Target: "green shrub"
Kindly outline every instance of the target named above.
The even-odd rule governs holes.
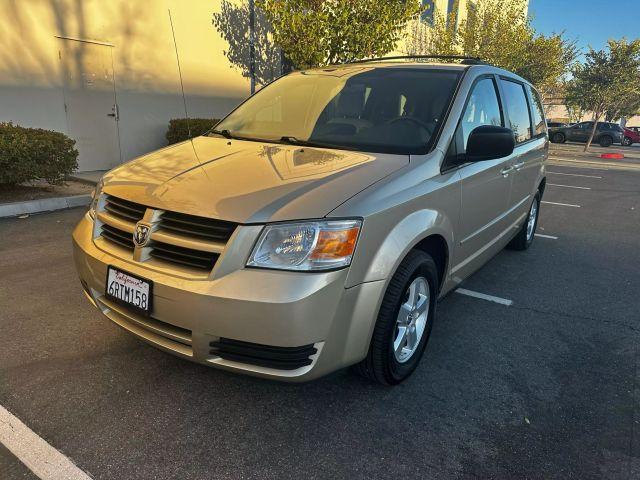
[[[10,123],[0,123],[0,185],[13,185],[42,178],[51,184],[60,184],[66,176],[72,173],[77,167],[78,152],[75,148],[76,142],[62,133],[43,129],[21,127]]]
[[[192,138],[205,133],[218,123],[220,119],[211,119],[197,118],[187,119],[181,118],[170,120],[168,130],[166,134],[166,138],[169,144],[172,144],[184,141],[189,139],[188,132],[188,125],[190,126]]]

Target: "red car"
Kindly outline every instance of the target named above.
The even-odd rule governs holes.
[[[624,137],[622,143],[623,145],[628,146],[632,145],[634,143],[640,143],[640,127],[636,126],[632,127],[624,127]]]

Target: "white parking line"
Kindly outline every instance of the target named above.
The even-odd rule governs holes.
[[[0,442],[37,476],[43,480],[91,480],[91,477],[81,470],[69,459],[50,445],[4,408],[0,405]]]
[[[538,237],[555,240],[559,239],[558,238],[557,236],[553,236],[544,234],[540,234],[536,233],[535,236]]]
[[[580,174],[571,174],[569,173],[555,172],[548,171],[545,173],[550,174],[572,176],[588,178],[602,179],[604,177],[598,176]]]
[[[545,201],[540,202],[543,204],[557,205],[560,206],[565,206],[570,207],[579,208],[582,206],[578,205],[569,204],[553,202]]]
[[[506,299],[469,290],[463,288],[459,288],[454,291],[460,294],[472,297],[489,301],[501,304],[507,306],[513,305],[513,301]]]
[[[574,186],[559,184],[548,183],[547,185],[550,186],[560,187],[578,189],[587,190],[591,190],[591,188],[589,187]]]

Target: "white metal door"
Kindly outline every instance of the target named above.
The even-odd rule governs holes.
[[[65,108],[69,134],[75,140],[79,155],[78,166],[80,171],[107,170],[121,163],[121,158],[118,135],[118,110],[116,98],[111,45],[80,40],[60,38],[59,54],[62,70]]]

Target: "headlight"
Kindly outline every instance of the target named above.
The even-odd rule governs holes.
[[[355,248],[362,222],[358,220],[337,220],[329,221],[300,222],[296,223],[267,225],[262,232],[246,266],[286,270],[313,271],[333,269],[350,265]]]
[[[97,184],[95,188],[92,193],[92,200],[90,205],[89,214],[91,218],[95,219],[97,206],[102,192],[103,184],[102,178]]]

